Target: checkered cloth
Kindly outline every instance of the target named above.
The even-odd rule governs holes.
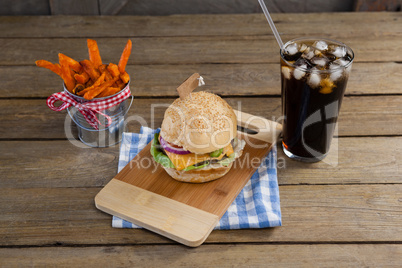
[[[99,130],[98,126],[102,124],[101,123],[95,114],[100,114],[106,118],[108,122],[105,127],[107,127],[112,123],[112,119],[107,115],[101,112],[103,111],[117,105],[125,100],[131,96],[129,83],[125,88],[117,94],[107,98],[94,99],[89,101],[82,102],[83,98],[74,95],[66,90],[62,92],[55,93],[47,98],[47,104],[49,108],[55,111],[61,111],[71,106],[75,106],[79,110],[86,120],[95,130]],[[59,107],[54,106],[55,101],[61,101],[63,102]]]
[[[260,228],[281,226],[281,215],[279,193],[277,180],[276,159],[276,146],[274,146],[261,165],[256,171],[237,197],[220,220],[214,230],[253,228]],[[153,139],[154,133],[158,133],[160,129],[154,130],[146,127],[142,127],[140,133],[123,133],[123,138],[120,149],[120,156],[118,166],[119,173],[124,167],[132,159]],[[118,228],[138,228],[140,227],[113,215],[112,226]]]

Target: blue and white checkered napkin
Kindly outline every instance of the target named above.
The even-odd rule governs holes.
[[[214,229],[217,230],[229,229],[260,228],[281,226],[281,215],[279,193],[277,178],[276,161],[276,146],[274,146],[261,165],[252,176],[235,200],[230,206],[217,225]],[[155,130],[146,127],[142,127],[140,133],[123,133],[123,138],[120,149],[120,154],[118,166],[119,173],[124,167],[132,159],[153,139],[154,133],[159,132],[159,129]],[[140,228],[138,226],[113,215],[112,226],[118,228]]]

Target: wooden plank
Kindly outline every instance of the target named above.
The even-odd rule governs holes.
[[[184,14],[198,14],[202,13],[207,14],[221,14],[250,13],[261,12],[261,9],[257,1],[249,0],[243,0],[239,2],[234,2],[230,0],[221,0],[217,2],[213,0],[194,0],[190,2],[183,0],[173,0],[164,3],[156,0],[150,1],[128,2],[124,9],[121,10],[120,14],[131,15],[161,15]],[[353,10],[353,0],[335,1],[337,2],[315,0],[301,1],[283,0],[278,3],[275,1],[267,1],[267,5],[271,13],[275,12],[288,13],[313,12],[328,12],[351,11]]]
[[[0,169],[0,177],[2,177],[0,188],[37,188],[48,187],[52,188],[67,187],[102,187],[114,177],[117,173],[117,168],[119,147],[100,148],[94,149],[78,147],[68,141],[16,141],[14,142],[0,142],[0,147],[2,167]]]
[[[77,147],[67,141],[1,141],[0,147],[2,167],[0,171],[0,188],[52,188],[75,187],[104,187],[117,173],[117,166],[119,154],[119,146],[93,149]],[[278,145],[277,168],[280,185],[309,184],[363,184],[400,183],[402,175],[402,160],[400,156],[402,152],[402,137],[375,137],[373,138],[342,138],[338,140],[339,150],[337,155],[332,152],[325,161],[312,164],[302,163],[288,159],[283,153],[280,145]]]
[[[110,267],[123,266],[154,267],[231,267],[235,264],[240,267],[264,267],[268,264],[277,267],[331,267],[335,265],[343,267],[397,267],[401,264],[402,246],[394,244],[375,245],[371,244],[357,244],[347,245],[343,244],[331,245],[249,245],[240,244],[236,245],[205,245],[195,249],[191,249],[180,246],[163,246],[158,245],[140,246],[116,246],[74,247],[17,248],[0,248],[0,264],[16,267],[37,266],[55,266],[62,267],[85,266],[96,266],[100,263],[107,263]],[[290,252],[292,256],[288,257]]]
[[[400,104],[401,103],[398,96],[388,96],[383,98],[375,97],[362,97],[364,98],[355,97],[345,98],[341,110],[339,118],[339,136],[348,135],[355,135],[370,136],[372,131],[377,133],[377,135],[400,135],[402,131]],[[361,124],[371,124],[371,130],[365,128]],[[383,128],[382,125],[384,121],[388,126]],[[366,113],[364,117],[360,117],[362,113]],[[377,127],[382,128],[376,131]],[[392,98],[396,101],[391,101]],[[393,134],[386,134],[388,133],[395,133]]]
[[[322,161],[317,163],[307,164],[290,160],[283,152],[281,148],[278,151],[278,161],[277,161],[279,184],[325,184],[330,183],[352,184],[359,183],[363,184],[368,183],[401,183],[402,171],[402,160],[400,156],[402,153],[402,141],[401,137],[376,137],[372,138],[345,138],[333,139],[330,154]]]
[[[74,133],[74,129],[64,128],[65,123],[69,124],[70,120],[66,111],[54,112],[47,107],[45,100],[6,99],[0,101],[0,119],[3,125],[0,129],[0,139],[66,139],[66,133]],[[402,96],[384,96],[380,98],[375,96],[357,97],[344,97],[339,119],[339,136],[401,135],[402,131],[402,124],[399,124],[402,112],[401,104]],[[141,125],[153,128],[160,127],[164,112],[174,99],[134,99],[133,106],[128,112],[127,121],[128,130],[134,132],[139,131]],[[280,97],[269,98],[265,97],[258,98],[225,98],[234,109],[264,117],[272,121],[278,120],[281,115],[281,102]]]
[[[204,14],[196,15],[150,16],[56,16],[51,17],[43,16],[6,16],[0,17],[0,37],[15,38],[27,37],[42,38],[58,37],[65,38],[70,37],[95,38],[106,37],[179,36],[238,36],[273,35],[263,14],[251,14],[211,15]],[[335,36],[351,36],[364,33],[368,36],[373,35],[400,33],[400,27],[402,19],[398,12],[338,13],[324,13],[304,14],[300,13],[290,14],[271,14],[281,34],[306,35],[319,36],[325,33],[330,33]]]
[[[98,0],[98,4],[100,13],[100,15],[118,15],[118,14],[121,10],[126,8],[128,0],[112,0],[114,1],[108,0]],[[147,15],[145,14],[144,14],[142,15]]]
[[[68,4],[65,1],[59,0],[49,0],[51,12],[52,15],[100,15],[99,9],[98,6],[98,0],[83,1],[79,0],[69,0]]]
[[[50,15],[50,11],[49,0],[13,0],[15,1],[0,0],[0,5],[1,7],[0,12],[0,16],[15,16],[40,15]]]
[[[371,11],[400,11],[401,9],[402,1],[400,0],[382,0],[378,1],[370,0],[356,0],[355,3],[354,11],[366,11],[364,12]]]
[[[212,89],[215,93],[224,96],[280,95],[280,84],[279,61],[278,63],[258,64],[201,64],[179,65],[127,65],[127,71],[134,78],[131,83],[132,93],[137,97],[162,97],[166,96],[178,97],[177,92],[173,89],[177,87],[183,79],[193,72],[200,72],[205,79],[206,84],[205,89]],[[0,66],[0,75],[3,79],[0,85],[0,98],[24,98],[33,97],[46,98],[52,94],[61,90],[62,84],[61,78],[49,70],[33,66]],[[402,73],[402,64],[391,62],[380,62],[378,63],[354,63],[352,73],[349,79],[346,94],[360,95],[373,94],[402,94],[402,89],[399,85],[399,76],[394,74]]]
[[[230,243],[251,242],[255,243],[276,242],[312,243],[359,242],[389,242],[398,243],[402,241],[402,234],[400,230],[400,224],[402,217],[402,209],[400,205],[400,194],[402,190],[402,184],[393,184],[389,185],[302,185],[280,186],[281,204],[283,226],[275,228],[234,230],[228,231],[213,231],[205,243]],[[2,212],[0,223],[0,246],[35,245],[85,245],[170,243],[172,241],[144,230],[122,229],[111,228],[111,216],[95,209],[94,198],[101,188],[44,188],[14,189],[0,188],[0,208]]]
[[[131,38],[133,43],[133,50],[128,64],[199,64],[212,63],[216,64],[233,63],[277,63],[279,59],[278,46],[273,36],[240,36],[228,37],[201,36],[197,37],[179,37]],[[77,60],[88,59],[85,39],[71,39],[67,41],[63,38],[39,39],[24,39],[6,38],[0,40],[0,46],[4,52],[0,56],[0,65],[33,65],[36,60],[45,59],[54,62],[58,61],[57,54],[61,52]],[[390,62],[402,61],[402,57],[397,48],[402,47],[402,33],[368,35],[362,33],[343,38],[339,35],[326,35],[325,37],[342,40],[352,48],[357,56],[355,62]],[[97,38],[99,48],[103,62],[117,62],[128,38]],[[294,34],[282,36],[284,40],[292,39],[299,36]]]

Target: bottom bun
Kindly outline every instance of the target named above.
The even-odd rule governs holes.
[[[211,167],[198,169],[187,171],[179,171],[173,168],[166,168],[162,166],[171,177],[178,181],[184,182],[195,183],[202,183],[211,181],[222,177],[229,172],[231,168],[233,163],[231,163],[227,166]]]

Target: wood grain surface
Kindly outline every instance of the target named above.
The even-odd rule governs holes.
[[[153,37],[151,41],[148,37],[132,38],[133,48],[128,64],[201,64],[210,63],[214,64],[267,63],[277,63],[279,59],[279,48],[274,36],[258,35],[260,36],[215,36],[173,37]],[[9,38],[0,40],[0,46],[3,52],[0,56],[0,65],[33,65],[36,60],[41,59],[57,62],[57,54],[60,52],[80,61],[88,58],[85,38],[71,39],[67,44],[64,38],[45,38],[41,39],[31,38]],[[350,36],[327,35],[323,36],[334,39],[338,38],[351,47],[356,55],[354,62],[402,62],[402,57],[397,48],[402,46],[402,34],[395,33],[378,36],[370,36],[354,34]],[[106,62],[117,62],[128,38],[103,38],[96,38],[102,58]],[[297,34],[283,34],[282,39],[287,41],[301,36]],[[36,50],[37,54],[30,53],[31,49]]]
[[[2,167],[0,171],[1,178],[0,183],[0,188],[57,188],[76,187],[80,188],[93,187],[102,187],[116,175],[118,159],[118,146],[93,150],[87,147],[80,148],[67,141],[54,140],[48,141],[0,141]],[[319,184],[370,184],[399,183],[402,176],[402,160],[400,156],[402,152],[402,137],[342,137],[337,140],[339,147],[338,155],[339,159],[338,163],[322,162],[307,164],[296,162],[286,158],[278,144],[278,179],[280,185]]]
[[[12,266],[16,265],[28,266],[32,263],[42,266],[57,266],[70,267],[75,265],[78,259],[83,266],[96,266],[100,263],[107,263],[111,266],[128,266],[151,267],[172,266],[176,267],[187,266],[192,263],[197,263],[199,267],[212,267],[218,264],[222,267],[230,267],[224,264],[233,262],[238,267],[264,267],[273,263],[281,267],[310,267],[315,266],[330,267],[335,264],[347,267],[360,267],[364,266],[371,267],[399,267],[402,250],[402,245],[377,245],[367,244],[348,245],[342,244],[332,245],[271,245],[236,244],[232,245],[205,245],[196,249],[170,245],[122,246],[69,247],[63,248],[58,247],[48,248],[46,252],[38,248],[22,248],[18,251],[6,248],[0,249],[0,263],[6,263]],[[288,258],[291,251],[292,257]],[[310,259],[305,256],[312,256]]]
[[[15,37],[22,38],[53,38],[57,37],[68,38],[123,37],[153,37],[170,36],[174,37],[183,36],[240,36],[273,35],[263,14],[253,14],[201,15],[181,16],[121,16],[117,18],[113,16],[6,16],[0,17],[0,30],[2,39]],[[356,34],[371,36],[378,36],[390,34],[396,35],[400,33],[400,24],[402,20],[399,12],[374,12],[366,13],[327,13],[305,14],[298,13],[292,14],[271,14],[276,26],[281,34],[306,35],[321,36],[326,33],[338,36],[350,36]]]
[[[223,96],[280,96],[280,78],[277,74],[279,68],[277,63],[263,63],[259,64],[200,64],[178,65],[127,65],[127,71],[135,76],[130,86],[134,97],[178,97],[176,89],[186,75],[199,70],[205,79],[206,84],[202,89],[207,89]],[[0,98],[45,98],[54,93],[62,90],[62,82],[59,76],[47,70],[32,66],[0,66],[0,77],[5,77],[0,86]],[[402,72],[402,64],[394,62],[379,62],[374,64],[358,63],[353,63],[353,74],[349,79],[345,95],[398,94],[402,94],[402,88],[400,87],[398,74]],[[159,79],[149,79],[150,74]]]
[[[46,101],[41,99],[6,99],[0,101],[0,120],[4,127],[0,129],[0,137],[8,139],[36,139],[40,138],[55,139],[65,139],[66,131],[70,132],[70,128],[64,128],[64,124],[71,121],[66,111],[55,112],[46,107]],[[339,117],[339,136],[399,135],[402,131],[402,125],[396,123],[401,121],[402,111],[402,96],[384,96],[345,97],[343,101]],[[163,98],[149,99],[135,99],[127,117],[128,131],[139,131],[141,125],[156,128],[160,127],[165,109],[173,102],[175,98],[161,99]],[[281,112],[281,104],[280,97],[250,97],[245,98],[224,98],[232,107],[238,110],[266,118],[273,121],[280,120]],[[20,128],[20,124],[24,124],[24,128]]]
[[[133,53],[127,69],[132,78],[132,90],[135,98],[128,125],[129,131],[138,131],[142,124],[155,128],[160,126],[164,110],[177,96],[175,89],[189,75],[198,71],[206,80],[204,89],[219,94],[236,109],[277,121],[281,114],[278,46],[262,14],[153,16],[109,16],[0,17],[0,123],[0,240],[0,266],[97,266],[100,260],[107,260],[111,266],[142,266],[159,267],[163,265],[195,267],[226,266],[246,266],[265,267],[267,263],[277,266],[340,266],[398,267],[402,261],[401,255],[402,109],[402,80],[401,27],[402,17],[400,12],[353,13],[272,14],[283,40],[308,35],[330,37],[344,42],[351,46],[356,56],[338,121],[338,132],[330,155],[322,162],[310,164],[301,163],[287,159],[278,143],[277,166],[281,203],[283,226],[278,228],[213,231],[201,247],[191,250],[145,229],[112,229],[110,216],[96,209],[93,198],[117,173],[119,145],[106,148],[87,148],[74,140],[76,129],[66,118],[66,112],[53,112],[46,105],[46,97],[61,89],[61,79],[49,71],[34,66],[36,59],[57,60],[57,53],[61,52],[79,60],[87,58],[86,38],[97,39],[104,62],[117,62],[128,38],[133,41]],[[64,123],[71,127],[71,141],[66,135]]]
[[[204,243],[267,243],[272,242],[307,243],[393,243],[402,239],[400,228],[400,221],[402,214],[400,207],[400,194],[402,190],[402,184],[375,185],[371,184],[359,185],[292,185],[279,187],[281,202],[281,207],[283,226],[278,228],[234,230],[226,231],[213,231]],[[117,229],[111,228],[111,216],[95,209],[94,198],[101,188],[97,187],[67,187],[63,188],[50,188],[0,189],[0,207],[3,212],[0,233],[2,247],[31,245],[42,246],[58,244],[68,246],[76,245],[123,244],[172,244],[171,240],[142,229]]]
[[[245,13],[251,13],[262,12],[258,2],[251,0],[244,0],[240,2],[234,2],[230,0],[220,0],[218,3],[213,0],[194,0],[190,1],[182,0],[172,0],[168,2],[162,2],[155,0],[139,0],[135,1],[121,0],[88,0],[83,2],[78,0],[70,1],[68,5],[62,0],[16,0],[12,1],[4,1],[0,15],[68,15],[86,15],[90,14],[97,15],[162,15],[185,14],[222,14]],[[328,12],[353,11],[353,4],[356,0],[346,0],[338,2],[323,2],[319,0],[306,0],[295,2],[291,0],[268,0],[267,4],[272,12],[292,13],[297,12]],[[397,5],[393,9],[389,7],[388,11],[397,10]],[[392,0],[384,0],[380,2],[388,1]],[[377,5],[370,5],[374,7]]]

